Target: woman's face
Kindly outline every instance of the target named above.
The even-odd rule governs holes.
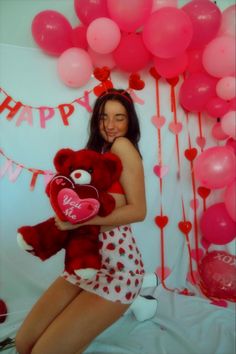
[[[104,107],[104,112],[100,114],[99,129],[101,135],[106,142],[111,143],[118,137],[125,136],[128,130],[128,115],[126,110],[124,106],[118,101],[112,100],[108,100]]]

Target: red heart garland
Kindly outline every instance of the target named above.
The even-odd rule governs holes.
[[[192,223],[189,221],[180,221],[178,224],[178,226],[181,232],[185,234],[187,234],[191,231],[192,227]]]
[[[196,148],[189,148],[191,149],[186,149],[184,153],[186,158],[190,161],[193,161],[197,155],[198,152]]]
[[[211,192],[211,190],[205,187],[201,186],[199,187],[198,187],[197,191],[200,197],[204,199],[206,199],[209,195]]]
[[[95,68],[93,73],[96,79],[102,82],[106,81],[109,78],[110,74],[110,69],[107,67],[105,66],[101,68]]]
[[[169,78],[165,80],[172,86],[176,86],[179,81],[179,77],[172,77],[174,78]]]
[[[145,87],[145,83],[144,81],[140,79],[140,75],[136,73],[134,73],[130,75],[129,80],[129,87],[136,90],[141,90]]]
[[[151,75],[152,76],[157,80],[159,80],[161,77],[157,72],[155,68],[156,67],[151,67],[153,68],[150,68],[149,72]]]
[[[164,215],[159,215],[161,216],[156,216],[155,218],[155,222],[157,226],[161,229],[162,229],[167,225],[168,221],[168,217]]]
[[[108,90],[109,88],[113,88],[113,85],[111,81],[109,80],[107,80],[98,85],[93,88],[93,90],[94,94],[98,97],[104,92]]]

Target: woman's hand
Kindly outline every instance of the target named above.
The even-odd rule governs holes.
[[[73,230],[79,227],[81,225],[75,224],[76,225],[69,223],[71,222],[66,222],[62,221],[57,217],[59,216],[55,216],[55,224],[58,229],[62,231]]]

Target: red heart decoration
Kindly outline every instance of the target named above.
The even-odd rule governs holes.
[[[204,199],[206,199],[209,195],[211,192],[211,190],[205,187],[199,186],[201,187],[198,187],[197,191],[200,197]]]
[[[178,226],[181,232],[185,234],[187,234],[191,231],[192,227],[192,223],[189,221],[180,221],[178,224]]]
[[[85,221],[90,219],[98,213],[100,205],[99,201],[93,198],[87,198],[81,199],[77,193],[73,190],[68,188],[64,188],[59,191],[58,196],[57,195],[58,204],[62,212],[65,216],[67,220],[73,224]]]
[[[136,90],[141,90],[143,89],[145,85],[144,81],[140,79],[140,75],[135,73],[133,74],[131,74],[129,78],[129,87]]]
[[[157,72],[155,68],[156,67],[151,67],[153,68],[150,68],[149,72],[151,75],[152,76],[157,80],[159,80],[161,77]]]
[[[196,148],[189,148],[191,149],[186,149],[184,153],[186,158],[190,161],[193,161],[196,157],[198,152]]]
[[[93,73],[96,79],[102,82],[106,81],[109,78],[110,74],[110,69],[107,67],[105,66],[101,68],[95,68]]]
[[[158,227],[162,229],[167,225],[168,221],[168,217],[164,215],[159,215],[161,216],[156,216],[155,218],[155,222]]]
[[[170,85],[174,87],[175,86],[176,86],[179,81],[179,77],[172,77],[174,78],[169,78],[165,80],[170,84]]]
[[[113,88],[113,85],[111,81],[109,80],[107,80],[98,85],[94,87],[93,91],[96,96],[99,97],[102,93],[106,92],[109,88]]]

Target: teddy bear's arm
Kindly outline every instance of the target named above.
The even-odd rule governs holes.
[[[109,194],[104,192],[100,192],[99,195],[100,206],[98,215],[101,216],[106,216],[110,214],[115,208],[116,202],[115,204],[115,200],[112,195]]]

